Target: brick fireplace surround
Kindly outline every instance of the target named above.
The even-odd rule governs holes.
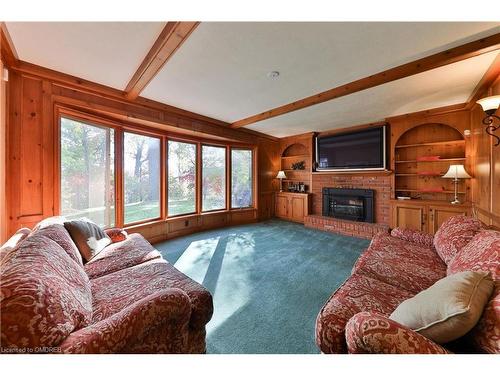
[[[371,239],[377,232],[387,232],[389,229],[389,224],[391,176],[387,175],[364,176],[360,175],[335,175],[324,173],[326,174],[313,174],[312,179],[312,214],[305,218],[305,226],[322,230],[329,231],[345,235]],[[348,188],[371,189],[375,191],[375,202],[374,206],[375,214],[375,223],[358,222],[343,220],[322,216],[322,189],[325,187]]]

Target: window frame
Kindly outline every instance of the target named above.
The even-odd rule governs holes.
[[[120,215],[119,201],[118,196],[119,161],[117,157],[117,153],[118,141],[120,130],[116,125],[100,119],[100,118],[69,110],[56,108],[55,113],[55,143],[54,147],[55,153],[54,159],[55,163],[54,170],[54,212],[61,216],[62,206],[62,179],[61,132],[61,127],[63,118],[82,123],[83,124],[103,129],[113,129],[114,133],[114,182],[113,186],[114,190],[114,206],[115,208],[114,227],[117,227],[120,223],[119,219]]]
[[[231,210],[242,210],[255,208],[255,193],[256,183],[255,178],[256,180],[255,165],[256,164],[255,157],[256,153],[254,148],[239,146],[229,146],[230,160],[230,179],[229,184],[230,188],[229,195],[229,202],[230,206],[229,206]],[[251,203],[249,206],[241,207],[232,207],[232,190],[233,186],[232,181],[232,150],[236,150],[251,151]]]
[[[123,227],[129,227],[155,221],[162,220],[165,216],[165,196],[164,192],[165,186],[165,168],[166,166],[164,160],[162,160],[165,156],[165,138],[164,136],[146,132],[142,132],[139,130],[124,127],[121,133],[121,157],[122,191]],[[157,138],[159,141],[159,182],[159,216],[126,223],[125,218],[125,158],[124,156],[125,152],[124,148],[125,140],[125,133],[128,133],[153,138]]]
[[[230,162],[228,162],[228,151],[229,145],[222,145],[215,143],[200,142],[201,153],[200,157],[201,163],[201,183],[199,191],[200,201],[200,209],[199,213],[204,214],[214,212],[230,211],[228,201],[228,182],[229,166]],[[224,208],[220,208],[209,210],[203,210],[203,146],[221,148],[225,150],[224,156],[225,158],[225,167],[224,171],[225,181],[225,195],[224,200],[225,204]]]
[[[182,139],[171,137],[167,137],[165,142],[166,146],[165,162],[166,178],[166,196],[165,203],[166,217],[167,219],[193,215],[198,214],[200,209],[199,205],[200,203],[198,197],[198,186],[201,190],[201,186],[199,183],[199,142],[193,141],[189,141]],[[168,205],[169,187],[169,173],[168,175],[169,167],[168,159],[169,155],[169,141],[179,143],[190,144],[195,146],[195,209],[193,212],[185,213],[174,215],[169,215]]]
[[[64,103],[55,102],[53,111],[54,151],[53,163],[54,167],[53,211],[55,215],[61,215],[61,135],[60,131],[61,117],[99,127],[114,129],[114,143],[115,153],[114,157],[115,227],[121,228],[133,228],[155,223],[167,222],[185,217],[201,216],[226,212],[257,209],[258,186],[257,159],[258,146],[254,144],[218,140],[191,135],[186,135],[164,130],[132,123],[125,120],[110,119],[100,115],[88,112],[83,108],[73,108]],[[159,217],[124,224],[125,217],[124,206],[124,132],[126,132],[160,139],[160,213]],[[168,173],[167,152],[169,140],[196,145],[196,211],[192,213],[168,216]],[[203,145],[214,147],[225,148],[225,175],[226,183],[225,208],[203,211],[202,204],[202,168],[202,149]],[[240,208],[231,207],[231,169],[232,165],[231,154],[231,149],[243,149],[252,151],[252,206]]]

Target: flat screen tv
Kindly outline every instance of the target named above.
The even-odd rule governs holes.
[[[379,127],[327,136],[320,136],[316,137],[316,171],[322,171],[375,170],[382,170],[386,169],[386,126]]]

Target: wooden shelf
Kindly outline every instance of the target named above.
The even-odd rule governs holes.
[[[465,146],[465,140],[456,140],[454,141],[447,141],[433,142],[419,143],[413,144],[401,145],[395,146],[396,149],[412,147],[429,146],[450,145],[455,145],[464,144]]]
[[[301,170],[287,169],[283,169],[284,172],[290,172],[297,173],[295,172],[302,173],[311,173],[310,171],[303,169],[305,170]]]
[[[395,161],[396,164],[401,163],[428,163],[445,162],[460,161],[464,161],[467,159],[465,158],[446,158],[448,159],[430,160],[413,160],[399,161]]]
[[[308,158],[311,156],[307,154],[300,154],[300,155],[284,156],[280,157],[283,159],[287,159],[300,158]]]
[[[454,194],[454,191],[443,190],[441,191],[426,191],[415,189],[395,189],[395,191],[400,192],[416,192],[424,194]],[[458,192],[458,194],[465,194],[465,192]]]
[[[440,174],[427,174],[409,173],[399,173],[394,175],[397,177],[410,177],[414,176],[423,177],[441,177],[444,175]]]

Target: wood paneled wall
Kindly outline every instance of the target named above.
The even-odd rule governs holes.
[[[0,60],[0,243],[6,242],[7,236],[7,220],[6,197],[6,167],[6,116],[7,110],[6,112],[7,103],[6,86],[7,84],[4,80],[4,66],[2,60]]]
[[[475,104],[470,113],[471,129],[472,153],[471,163],[473,167],[474,178],[472,181],[472,200],[477,215],[485,224],[500,227],[500,146],[493,146],[495,139],[486,134],[485,127],[482,123],[483,118],[486,116],[479,105]],[[487,91],[482,97],[494,95],[500,95],[500,76],[496,81]],[[500,136],[500,131],[495,132]]]
[[[222,225],[237,224],[246,221],[254,221],[260,217],[271,217],[272,204],[266,209],[266,196],[277,188],[274,177],[279,167],[279,142],[269,137],[245,130],[231,129],[199,118],[187,117],[182,114],[162,110],[158,103],[150,105],[143,105],[87,89],[87,86],[60,81],[57,72],[53,72],[54,78],[34,71],[30,73],[15,68],[10,70],[8,90],[8,109],[7,132],[8,139],[7,160],[7,173],[9,177],[6,185],[8,230],[9,235],[22,226],[31,227],[43,218],[58,214],[57,210],[55,189],[57,185],[56,160],[56,106],[75,110],[107,120],[117,121],[139,129],[153,128],[160,129],[168,134],[188,136],[206,140],[214,139],[234,143],[245,143],[257,146],[257,211],[238,214],[229,212],[220,220],[197,219],[187,224],[181,221],[186,230],[200,230],[212,226],[216,222]],[[157,231],[167,228],[165,222],[157,227],[134,228],[134,231],[141,231],[157,240],[165,237]]]

